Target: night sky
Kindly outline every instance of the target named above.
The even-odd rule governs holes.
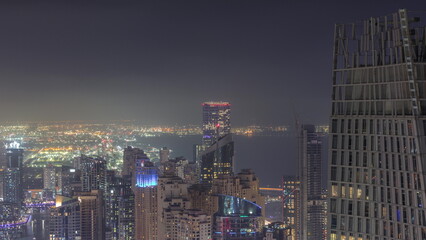
[[[426,1],[295,1],[291,0],[271,1],[266,0],[250,1],[245,0],[209,1],[132,1],[128,0],[104,1],[31,1],[0,1],[0,76],[2,85],[0,89],[0,121],[11,120],[29,121],[44,120],[114,120],[133,119],[148,124],[177,124],[201,122],[201,102],[211,100],[226,100],[232,103],[232,125],[263,124],[291,124],[294,111],[304,122],[319,123],[328,123],[331,89],[332,40],[334,23],[344,23],[395,12],[399,7],[413,10],[426,9]]]

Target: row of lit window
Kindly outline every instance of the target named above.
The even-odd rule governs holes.
[[[426,224],[425,214],[423,209],[416,209],[410,206],[408,207],[396,206],[389,204],[384,204],[369,202],[359,201],[340,199],[336,199],[330,198],[330,213],[339,214],[362,217],[375,218],[405,223],[405,224],[424,225]]]
[[[330,170],[330,180],[348,183],[360,183],[386,186],[389,187],[405,188],[417,190],[423,190],[420,174],[416,173],[394,171],[363,168],[341,167],[332,166]]]
[[[412,171],[417,172],[419,168],[418,168],[417,164],[418,164],[417,158],[415,155],[388,153],[365,152],[357,151],[332,151],[331,156],[331,164],[334,165],[355,166],[360,167],[373,167],[385,169],[389,169],[403,171]]]
[[[415,138],[411,137],[391,136],[357,135],[339,134],[341,135],[334,134],[332,137],[332,149],[336,149],[372,151],[386,152],[401,153],[409,153],[414,154],[418,151],[416,142]]]
[[[335,229],[330,232],[330,240],[359,240],[361,239],[388,240],[388,237],[395,239],[420,240],[426,239],[426,228],[423,226],[414,226],[406,224],[396,223],[389,221],[374,220],[341,216],[331,215],[331,229]],[[341,230],[340,237],[336,230]]]
[[[404,189],[400,189],[381,186],[362,185],[342,184],[334,183],[334,181],[331,185],[331,196],[337,198],[357,199],[366,200],[371,200],[376,202],[398,204],[398,205],[415,206],[422,208],[425,196],[424,195],[424,191],[415,191]]]

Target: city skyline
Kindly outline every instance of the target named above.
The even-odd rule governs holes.
[[[421,1],[375,1],[373,5],[366,1],[325,1],[318,12],[314,1],[299,1],[289,2],[269,1],[260,3],[253,1],[218,1],[210,2],[188,1],[184,4],[174,1],[151,2],[129,1],[108,1],[102,4],[90,3],[83,1],[63,2],[43,1],[24,1],[0,3],[1,27],[6,32],[0,40],[0,44],[4,47],[0,59],[0,70],[3,84],[0,90],[0,109],[10,114],[0,116],[0,120],[105,120],[138,119],[148,124],[157,123],[166,124],[199,123],[197,104],[206,101],[224,100],[233,103],[233,121],[236,125],[292,123],[294,111],[306,122],[321,124],[328,122],[330,110],[330,77],[333,27],[336,22],[347,22],[390,13],[400,8],[415,9],[426,9],[425,3]]]
[[[21,0],[0,3],[0,29],[4,30],[0,43],[0,77],[7,79],[0,88],[0,178],[0,239],[17,240],[286,240],[426,240],[426,174],[424,168],[426,152],[426,1],[365,1],[347,2],[328,0],[320,2],[302,1],[169,1],[105,0],[102,4],[80,0],[70,2]]]

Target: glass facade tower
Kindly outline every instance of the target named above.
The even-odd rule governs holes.
[[[231,106],[229,102],[205,102],[202,104],[203,108],[203,138],[202,140],[204,148],[206,148],[210,146],[220,138],[230,133],[231,128],[230,117],[230,106]]]

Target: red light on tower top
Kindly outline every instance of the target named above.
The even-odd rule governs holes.
[[[220,124],[219,123],[215,126],[218,128],[220,128]]]
[[[219,107],[223,107],[230,106],[232,105],[228,102],[206,102],[202,103],[202,106]]]

